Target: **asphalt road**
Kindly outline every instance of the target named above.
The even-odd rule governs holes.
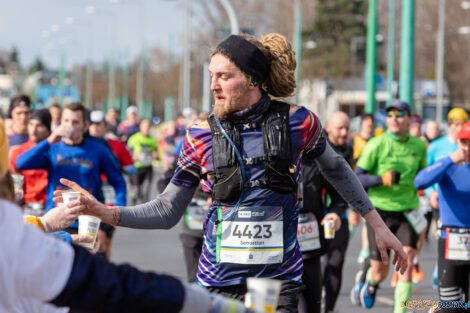
[[[181,244],[179,238],[179,224],[171,230],[137,230],[122,228],[117,229],[112,246],[112,261],[118,263],[129,263],[142,270],[170,274],[185,280],[186,276]],[[356,260],[360,247],[360,232],[356,231],[349,244],[346,262],[343,271],[343,284],[335,311],[347,313],[372,312],[360,307],[353,306],[349,299],[349,293],[352,287],[355,275],[360,267]],[[429,243],[425,243],[420,258],[420,264],[425,275],[424,280],[415,286],[412,300],[438,300],[437,291],[432,289],[431,276],[437,257],[436,241],[431,238]],[[390,285],[391,272],[388,277],[380,286],[373,312],[393,312],[393,289]],[[420,312],[416,308],[413,312]]]

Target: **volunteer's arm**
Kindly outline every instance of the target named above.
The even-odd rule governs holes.
[[[197,186],[189,188],[180,186],[170,183],[161,194],[151,201],[137,206],[114,207],[110,207],[100,203],[88,192],[74,182],[65,179],[61,179],[61,183],[81,193],[80,202],[88,208],[82,212],[93,215],[101,218],[103,222],[110,224],[133,228],[144,229],[168,229],[176,225],[190,202],[195,192]],[[61,195],[62,191],[57,190],[53,193],[57,198],[54,199],[55,202],[62,202]]]
[[[451,157],[446,157],[436,162],[432,165],[426,168],[419,171],[414,180],[414,184],[417,189],[423,189],[433,185],[433,184],[438,183],[441,181],[449,167],[453,164]]]

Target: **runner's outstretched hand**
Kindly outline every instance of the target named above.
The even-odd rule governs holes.
[[[114,207],[107,206],[101,203],[90,193],[75,182],[63,178],[59,180],[62,184],[72,189],[77,192],[80,192],[80,197],[78,203],[85,206],[85,208],[82,212],[83,214],[92,215],[100,218],[104,223],[116,225],[113,220],[113,216],[115,211]],[[62,193],[67,191],[61,190],[57,190],[53,192],[55,197],[53,200],[54,202],[59,203],[63,202]]]
[[[407,256],[403,249],[402,245],[392,232],[389,229],[378,214],[376,210],[373,210],[366,214],[364,217],[374,230],[375,234],[376,244],[380,252],[382,261],[385,265],[389,265],[389,256],[387,252],[387,249],[393,250],[395,252],[394,257],[392,262],[395,266],[395,270],[403,275],[406,270],[408,265]]]

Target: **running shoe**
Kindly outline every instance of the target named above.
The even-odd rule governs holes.
[[[375,301],[376,293],[378,287],[376,286],[371,285],[369,281],[367,279],[367,281],[362,288],[360,294],[360,301],[362,306],[369,309],[373,307]]]
[[[424,277],[424,275],[420,268],[419,264],[415,264],[412,270],[412,279],[413,283],[417,284],[418,283],[422,281]]]
[[[361,277],[363,274],[363,270],[359,270],[355,277],[355,282],[352,289],[351,290],[350,295],[350,299],[352,304],[357,306],[361,306],[360,297],[360,292],[365,282],[361,281]]]
[[[370,253],[370,252],[369,248],[364,248],[366,249],[362,249],[359,254],[357,260],[358,263],[362,263],[369,257]]]
[[[392,278],[390,282],[390,284],[392,287],[396,287],[398,279],[398,272],[394,271],[393,274]]]

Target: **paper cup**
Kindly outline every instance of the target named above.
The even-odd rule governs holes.
[[[71,192],[66,192],[62,193],[63,200],[64,204],[70,203],[70,202],[78,200],[80,196],[80,192],[70,191]]]
[[[24,194],[23,188],[24,182],[24,176],[20,174],[11,174],[12,179],[14,184],[15,198],[15,200],[20,202],[23,200]]]
[[[333,227],[332,228],[333,221],[331,220],[326,220],[324,223],[324,235],[325,239],[333,239],[335,236],[335,231]]]
[[[282,282],[278,280],[262,278],[255,278],[247,278],[247,288],[248,292],[245,297],[245,306],[246,306],[259,312],[268,313],[274,313],[276,309],[281,287]]]
[[[93,242],[87,243],[81,243],[79,244],[88,249],[93,249],[95,243],[97,238],[98,233],[101,220],[97,217],[88,215],[80,215],[78,218],[78,234],[81,235],[85,235],[92,236],[93,238]]]

